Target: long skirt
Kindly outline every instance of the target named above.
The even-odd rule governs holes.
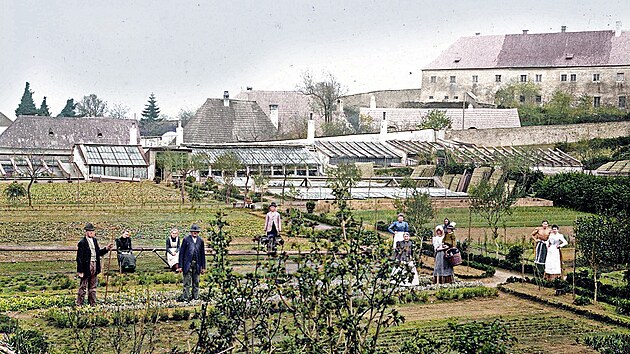
[[[166,256],[168,264],[169,267],[172,268],[179,262],[179,253],[176,248],[169,248],[169,252],[166,253]],[[174,255],[171,255],[170,251],[174,253]]]
[[[560,249],[555,246],[552,246],[548,248],[547,256],[545,264],[545,279],[552,280],[556,278],[561,277],[562,273],[561,263],[562,257]]]
[[[445,250],[435,252],[435,260],[433,276],[433,282],[440,284],[448,283],[452,283],[453,281],[454,270],[450,263],[445,259]]]
[[[537,241],[536,245],[535,254],[535,259],[534,263],[539,264],[544,264],[546,263],[547,253],[547,248],[546,244],[542,241]]]
[[[402,286],[419,286],[419,278],[417,270],[413,261],[408,262],[401,262],[401,267],[394,267],[392,272],[392,276],[399,272],[403,272],[404,276],[404,280],[399,284]],[[408,268],[404,267],[403,263],[406,263],[410,269],[413,275],[410,283],[409,279],[409,274],[406,273]]]

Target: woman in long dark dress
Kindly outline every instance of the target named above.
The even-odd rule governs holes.
[[[435,252],[435,260],[433,276],[433,283],[436,284],[452,283],[453,281],[454,271],[452,266],[445,258],[445,251],[453,245],[447,243],[445,240],[444,232],[440,224],[435,230],[435,234],[432,240]]]

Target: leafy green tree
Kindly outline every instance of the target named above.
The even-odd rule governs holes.
[[[76,110],[77,103],[74,102],[74,99],[70,98],[71,99],[68,99],[64,107],[57,117],[75,117],[76,115],[75,108]]]
[[[76,108],[78,112],[77,116],[84,117],[103,117],[107,110],[107,103],[99,98],[98,98],[96,94],[89,94],[91,95],[84,96],[81,101],[77,103]]]
[[[336,216],[340,223],[342,230],[342,235],[345,240],[347,235],[346,227],[352,220],[352,214],[347,201],[351,199],[351,189],[360,181],[361,177],[359,169],[353,164],[339,164],[337,168],[328,168],[327,173],[328,178],[327,187],[331,189],[332,193],[335,197],[335,204],[337,205],[338,209]]]
[[[49,117],[51,116],[49,108],[46,101],[47,101],[47,99],[45,95],[38,111],[37,115],[42,116]]]
[[[582,217],[578,218],[574,224],[575,239],[577,251],[579,252],[579,260],[589,265],[593,272],[594,288],[594,302],[597,303],[598,289],[598,280],[602,267],[616,264],[616,253],[619,249],[627,254],[628,251],[619,248],[619,239],[627,244],[627,235],[620,234],[620,231],[624,230],[624,226],[619,223],[617,218],[603,215],[594,215],[596,216]],[[627,225],[625,228],[627,232]]]
[[[193,208],[196,202],[197,203],[201,201],[205,196],[205,194],[198,183],[194,183],[189,187],[188,187],[186,191],[187,191],[188,199],[191,201]]]
[[[526,105],[536,105],[536,97],[540,95],[540,87],[534,83],[528,82],[526,83],[512,83],[498,90],[495,94],[495,104],[501,108],[515,108]]]
[[[37,115],[38,111],[33,100],[33,94],[34,92],[30,90],[30,83],[26,81],[24,92],[20,103],[15,111],[16,116],[20,116]]]
[[[166,171],[167,171],[170,178],[174,172],[178,175],[179,181],[181,204],[184,204],[185,200],[185,184],[186,178],[196,171],[207,166],[205,156],[199,154],[195,154],[172,150],[167,150],[157,155],[157,164]]]
[[[572,111],[571,106],[572,102],[574,101],[574,97],[570,94],[560,90],[556,90],[552,95],[551,99],[544,106],[546,113],[547,113],[548,123],[553,122],[567,122],[571,116]]]
[[[23,185],[15,181],[8,185],[4,191],[4,193],[8,201],[12,204],[16,204],[20,198],[22,198],[27,195],[26,194],[26,190]]]
[[[337,107],[340,97],[344,95],[346,91],[332,73],[324,73],[324,79],[320,81],[314,78],[313,74],[307,71],[302,74],[302,82],[298,85],[297,90],[302,93],[312,98],[311,108],[321,116],[324,117],[325,123],[331,123],[333,120],[333,114]]]
[[[512,207],[517,198],[517,193],[506,189],[506,180],[507,174],[504,169],[502,174],[497,183],[493,183],[487,179],[483,179],[475,186],[470,187],[468,192],[470,201],[470,207],[472,211],[486,221],[492,232],[492,236],[496,247],[496,254],[498,259],[499,244],[498,243],[499,235],[498,231],[500,222],[503,221],[504,217],[512,214]]]
[[[405,213],[405,218],[409,223],[413,232],[417,235],[420,231],[423,225],[431,220],[435,214],[431,202],[430,197],[427,193],[423,193],[421,190],[414,186],[412,190],[411,196],[402,201],[401,210],[398,211]]]
[[[218,156],[212,165],[211,165],[214,170],[222,171],[222,174],[226,189],[226,204],[229,200],[233,186],[233,183],[236,173],[244,168],[244,166],[238,155],[232,152],[227,152],[219,156]]]
[[[437,130],[450,129],[452,125],[452,120],[447,116],[445,112],[435,109],[429,112],[424,118],[422,122],[418,127],[420,129],[430,129]]]
[[[152,92],[149,97],[148,102],[145,106],[145,108],[142,112],[142,116],[141,120],[150,121],[156,121],[160,120],[160,109],[158,108],[156,99],[154,94]]]

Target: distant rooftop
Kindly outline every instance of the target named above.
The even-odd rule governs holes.
[[[0,148],[19,149],[71,149],[76,144],[90,144],[94,143],[112,145],[127,145],[130,141],[130,131],[133,126],[137,126],[137,122],[133,120],[106,118],[87,118],[69,117],[57,118],[37,116],[19,116],[0,136]]]
[[[0,127],[6,127],[10,126],[13,122],[6,116],[1,112],[0,113]]]
[[[615,36],[615,31],[606,30],[600,31],[566,32],[531,34],[515,34],[462,37],[444,51],[432,62],[426,66],[425,70],[495,68],[526,67],[565,67],[630,65],[630,36],[630,32],[620,32],[619,36]]]

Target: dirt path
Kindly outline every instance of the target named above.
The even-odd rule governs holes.
[[[498,284],[505,283],[509,277],[516,276],[520,277],[521,273],[514,272],[498,268],[495,268],[495,274],[493,277],[481,279],[485,286],[490,287],[497,287]]]

